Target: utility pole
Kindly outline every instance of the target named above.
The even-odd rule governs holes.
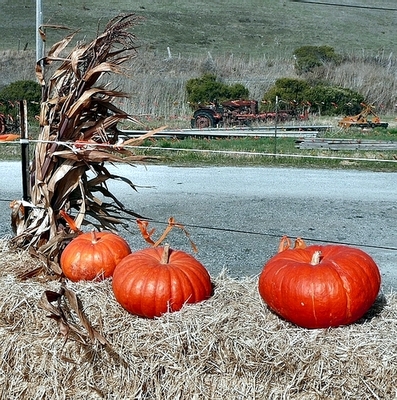
[[[42,58],[44,57],[44,43],[40,34],[40,30],[42,29],[43,22],[42,1],[43,0],[36,0],[36,62]]]
[[[20,138],[21,150],[22,182],[23,196],[23,200],[29,201],[30,197],[29,151],[28,127],[27,116],[27,104],[26,100],[22,100],[19,102],[20,122],[20,126],[21,134]],[[40,33],[43,24],[42,5],[42,0],[36,0],[36,63],[44,57],[44,43]],[[42,60],[39,65],[43,66]],[[24,216],[27,217],[27,212]]]

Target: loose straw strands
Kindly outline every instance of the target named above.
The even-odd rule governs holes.
[[[60,282],[35,280],[21,281],[16,276],[26,263],[42,263],[32,260],[28,252],[9,250],[6,240],[0,240],[0,284],[2,295],[0,302],[0,331],[2,335],[2,345],[0,349],[0,398],[27,398],[60,399],[96,398],[187,399],[261,398],[278,399],[335,399],[394,398],[397,355],[396,347],[397,313],[397,297],[395,293],[381,295],[366,317],[352,325],[332,329],[308,330],[290,324],[269,311],[258,296],[256,278],[232,279],[224,272],[213,278],[214,294],[209,300],[199,304],[186,306],[179,312],[167,314],[157,320],[148,320],[130,315],[119,306],[113,297],[110,280],[99,283],[67,283],[67,287],[76,293],[84,305],[84,311],[92,326],[105,337],[111,347],[105,346],[98,341],[68,340],[61,334],[55,320],[46,317],[49,313],[37,306],[44,290],[59,290]],[[79,316],[71,315],[77,321]]]

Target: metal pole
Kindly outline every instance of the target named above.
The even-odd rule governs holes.
[[[276,157],[277,149],[277,132],[278,114],[278,96],[276,96],[276,101],[275,118],[275,123],[274,140],[274,157]]]
[[[42,29],[43,21],[42,5],[42,1],[40,0],[36,0],[36,61],[40,60],[44,55],[43,46],[43,41],[40,34],[40,30]]]

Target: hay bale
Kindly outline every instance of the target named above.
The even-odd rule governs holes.
[[[43,399],[223,399],[271,398],[306,399],[333,399],[394,398],[396,371],[397,296],[393,293],[381,295],[366,317],[354,324],[338,328],[311,330],[300,328],[284,321],[268,310],[258,295],[256,278],[233,279],[223,273],[212,279],[215,285],[214,296],[203,303],[185,306],[181,311],[165,315],[159,319],[148,320],[130,315],[121,308],[113,297],[110,279],[100,283],[67,283],[67,287],[78,295],[83,305],[85,314],[94,328],[104,336],[111,345],[106,345],[75,335],[67,340],[61,333],[55,320],[47,318],[48,313],[37,305],[45,290],[58,291],[61,283],[38,278],[21,281],[16,275],[38,265],[40,261],[32,259],[28,253],[9,249],[5,238],[0,243],[0,330],[2,341],[0,352],[0,398]],[[79,325],[78,315],[70,315],[73,320]]]

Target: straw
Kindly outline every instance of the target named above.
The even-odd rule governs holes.
[[[157,319],[150,320],[131,315],[119,306],[113,295],[110,279],[98,283],[88,282],[71,283],[67,281],[64,286],[78,297],[88,322],[108,342],[104,344],[97,338],[90,338],[77,313],[71,309],[68,317],[82,333],[79,338],[77,334],[63,335],[55,319],[46,317],[51,314],[39,305],[45,291],[59,292],[63,284],[44,275],[25,280],[18,279],[19,274],[29,268],[39,267],[42,261],[32,258],[27,251],[10,249],[6,238],[0,240],[0,331],[2,342],[0,349],[0,398],[43,399],[287,399],[387,399],[396,397],[397,333],[397,295],[392,292],[380,295],[369,313],[357,323],[336,328],[312,330],[300,328],[280,318],[268,310],[257,292],[257,277],[237,279],[229,277],[226,271],[213,278],[214,294],[209,300],[198,304],[184,306],[181,311],[167,314]]]

